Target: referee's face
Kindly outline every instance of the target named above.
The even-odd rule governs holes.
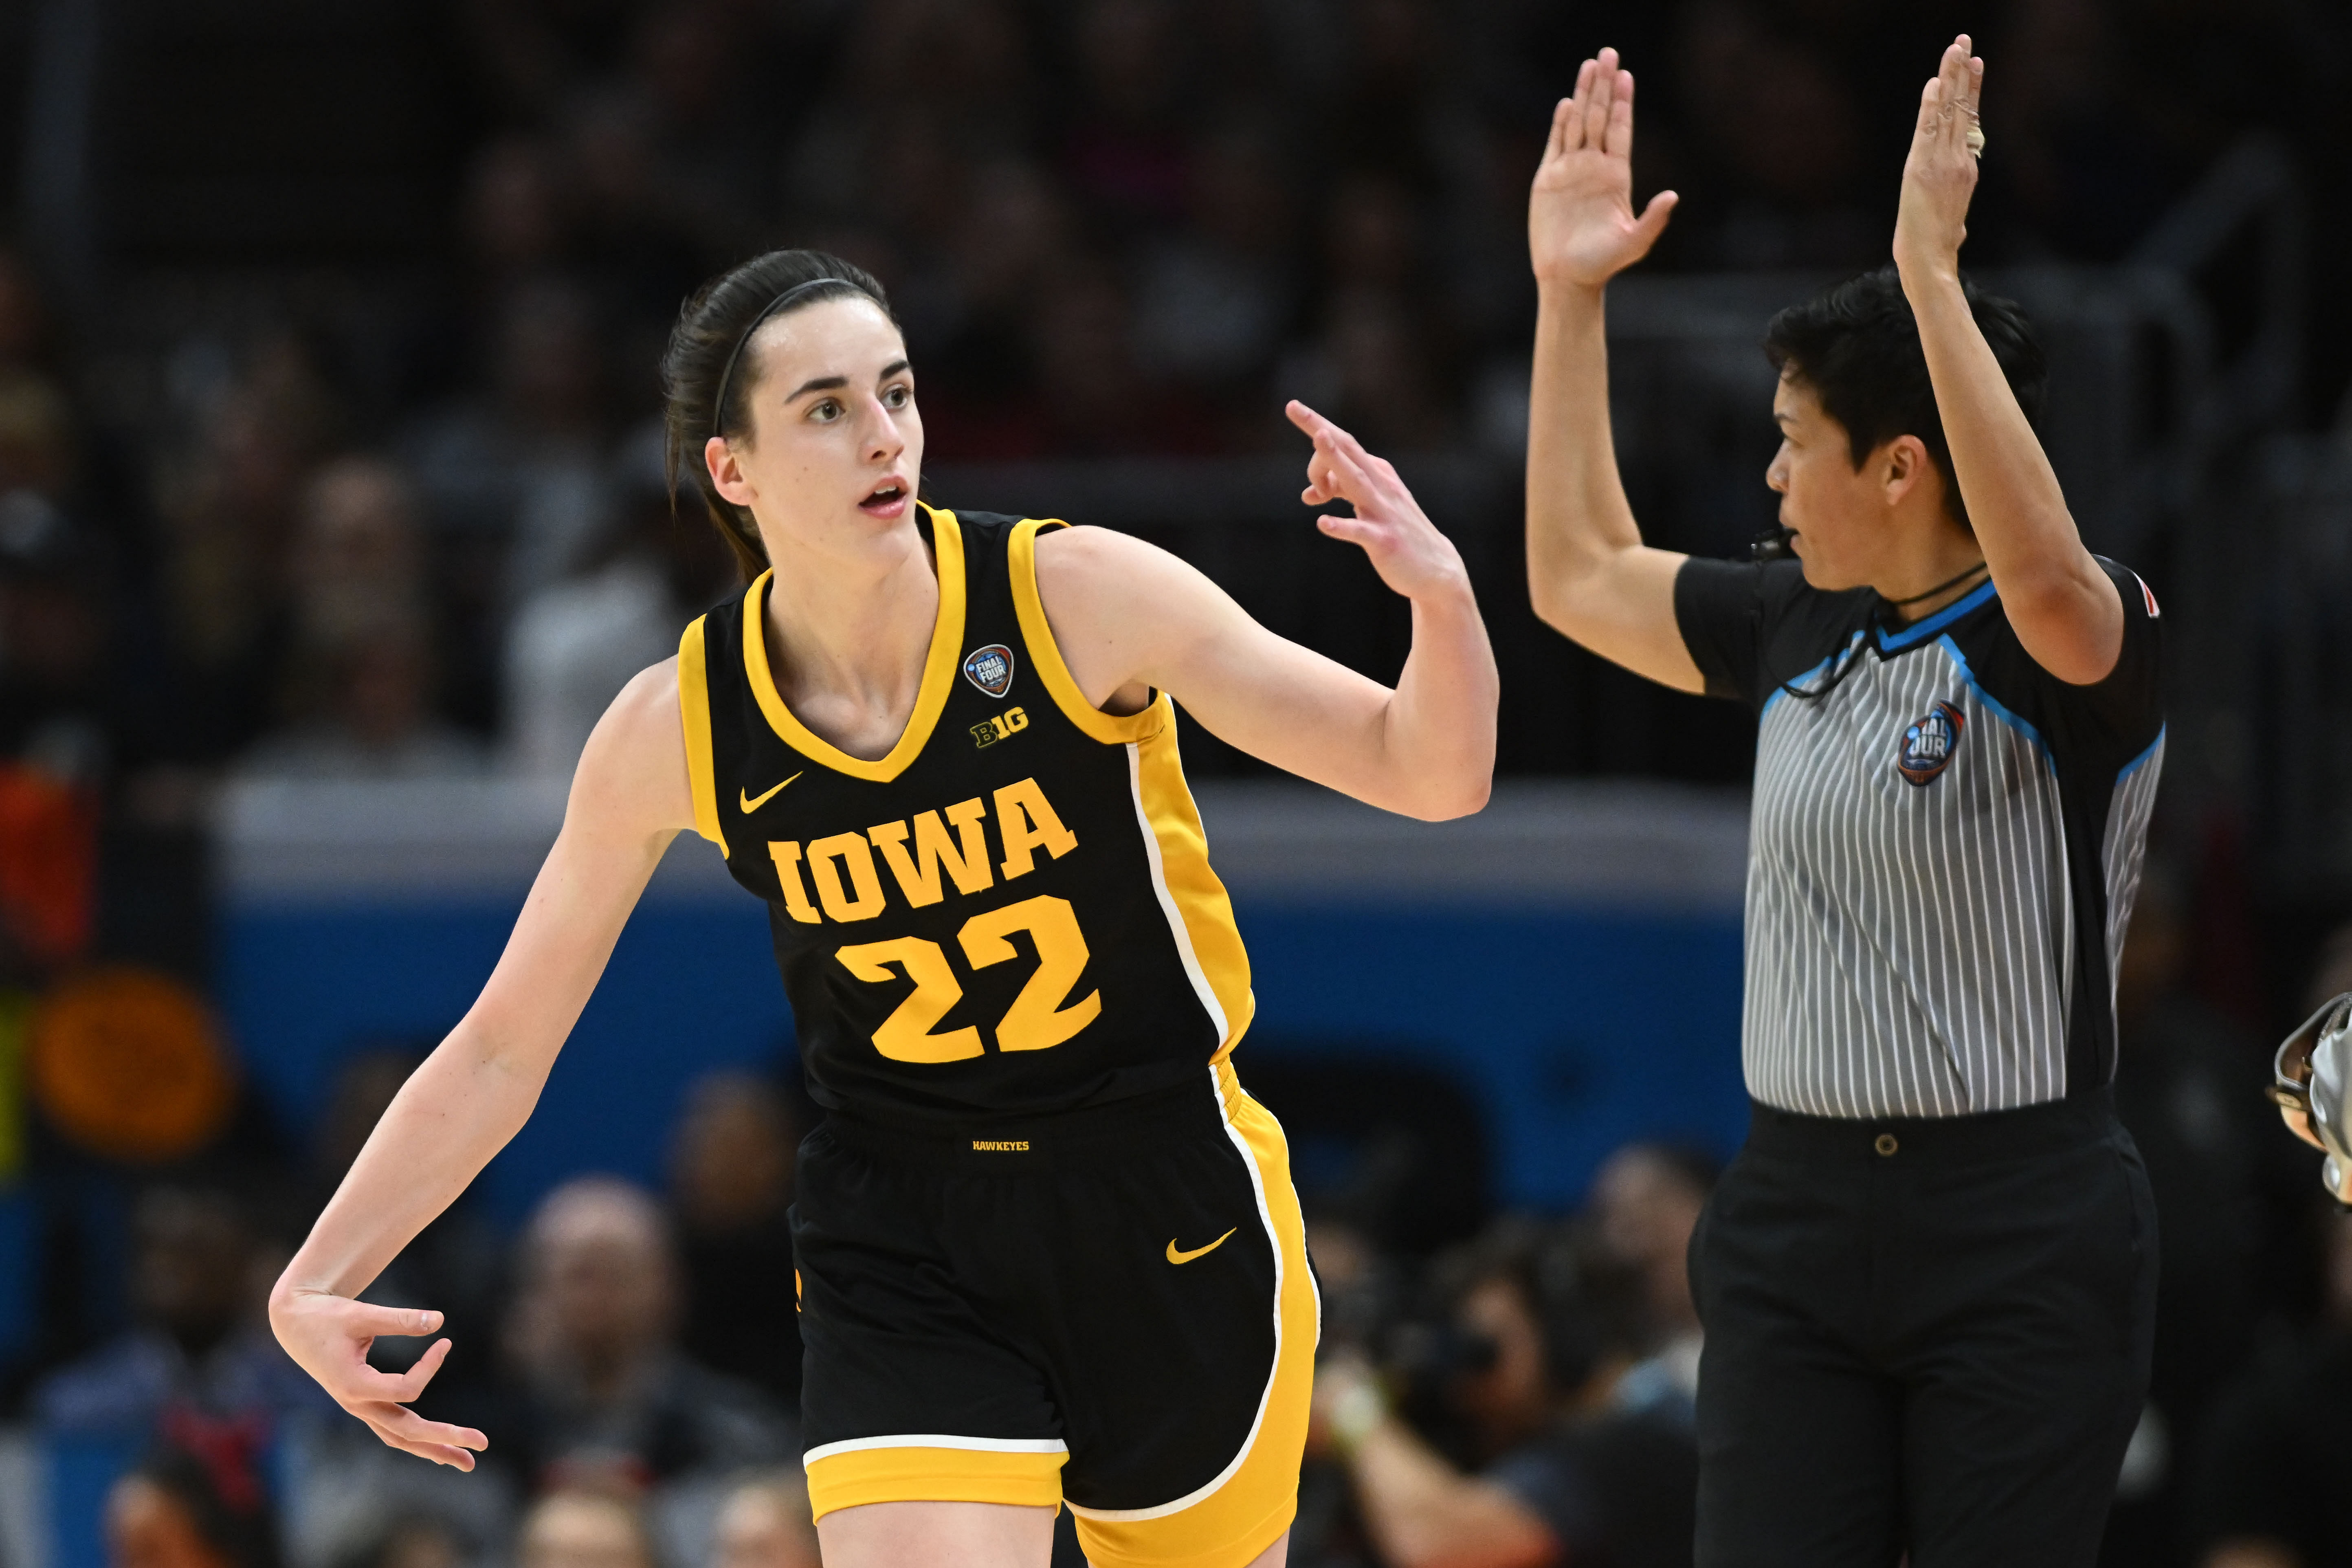
[[[1792,373],[1783,373],[1772,406],[1783,439],[1765,476],[1769,487],[1781,497],[1777,521],[1792,531],[1791,548],[1802,563],[1808,584],[1823,591],[1841,591],[1887,581],[1898,531],[1895,515],[1916,485],[1919,467],[1906,448],[1916,441],[1903,437],[1870,453],[1857,469],[1846,428],[1824,410],[1813,388]]]

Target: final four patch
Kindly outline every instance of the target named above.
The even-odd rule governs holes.
[[[1914,786],[1926,786],[1948,768],[1956,752],[1958,741],[1966,721],[1963,711],[1948,701],[1941,701],[1926,716],[1913,722],[1905,730],[1897,766],[1902,776]]]
[[[982,646],[971,652],[963,663],[963,672],[976,687],[992,698],[1002,699],[1009,690],[1013,679],[1014,656],[1009,647],[1001,644]]]

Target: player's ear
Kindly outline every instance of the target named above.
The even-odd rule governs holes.
[[[731,504],[740,507],[749,507],[755,498],[729,442],[724,437],[712,437],[706,443],[703,457],[715,488],[720,496]]]

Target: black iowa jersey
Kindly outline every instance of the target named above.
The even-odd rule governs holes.
[[[769,901],[774,945],[813,1095],[824,1106],[888,1115],[964,1119],[1068,1110],[1191,1080],[1231,1049],[1253,1014],[1247,960],[1181,771],[1172,703],[1164,692],[1135,716],[1109,716],[1086,702],[1058,654],[1035,587],[1034,538],[1055,522],[922,509],[940,584],[939,613],[915,709],[898,744],[880,761],[855,759],[806,730],[780,698],[763,643],[766,574],[684,633],[677,671],[698,831],[719,846],[736,881]]]

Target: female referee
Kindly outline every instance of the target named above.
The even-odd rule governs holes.
[[[1529,574],[1538,614],[1583,646],[1672,688],[1743,700],[1760,714],[1747,901],[1744,1068],[1754,1108],[1748,1142],[1704,1211],[1689,1256],[1706,1339],[1696,1405],[1701,1468],[1696,1560],[1704,1568],[2089,1564],[2148,1376],[2155,1269],[2154,1208],[2138,1157],[2114,1116],[2113,966],[2136,887],[2161,755],[2157,601],[2133,574],[2085,552],[2028,417],[2042,392],[2042,358],[2020,313],[1965,285],[1957,266],[1975,177],[1981,67],[1962,36],[1925,89],[1901,188],[1894,264],[1781,313],[1768,331],[1782,444],[1767,474],[1795,561],[1732,564],[1644,548],[1614,466],[1608,417],[1602,286],[1649,249],[1675,200],[1663,192],[1637,216],[1629,199],[1633,81],[1604,50],[1560,108],[1531,195],[1530,241],[1540,295],[1528,475]]]
[[[746,566],[748,590],[688,627],[677,658],[634,679],[598,725],[578,767],[562,829],[479,1001],[403,1089],[272,1294],[271,1321],[290,1354],[388,1445],[467,1469],[485,1437],[405,1410],[444,1360],[445,1340],[398,1377],[365,1364],[371,1335],[435,1332],[441,1316],[352,1300],[522,1125],[630,910],[674,835],[690,828],[718,845],[734,879],[764,899],[812,1090],[832,1113],[803,1146],[793,1229],[806,1354],[804,1459],[825,1561],[835,1568],[916,1563],[1043,1567],[1063,1500],[1097,1564],[1277,1565],[1284,1560],[1307,1415],[1318,1311],[1280,1128],[1242,1091],[1227,1058],[1253,1014],[1248,965],[1180,766],[1171,697],[1244,751],[1380,806],[1428,819],[1476,812],[1491,786],[1497,675],[1461,561],[1386,464],[1299,404],[1288,413],[1314,441],[1305,500],[1353,503],[1321,530],[1359,545],[1412,608],[1412,649],[1393,691],[1265,632],[1195,570],[1112,531],[930,508],[917,500],[923,436],[903,339],[876,281],[832,256],[784,250],[742,264],[687,304],[664,362],[672,458],[689,458],[713,519]]]

